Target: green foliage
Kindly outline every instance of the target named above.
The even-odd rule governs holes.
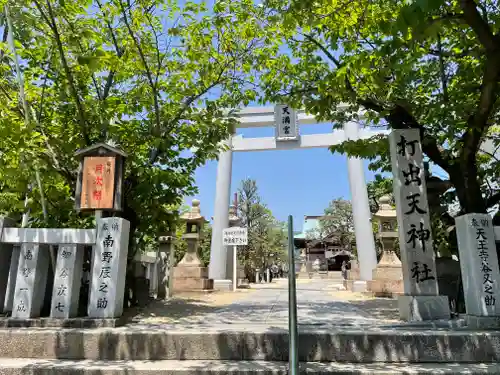
[[[287,252],[286,225],[275,218],[272,213],[261,201],[256,181],[249,179],[242,180],[238,192],[238,216],[240,217],[242,226],[247,228],[249,242],[248,246],[244,246],[239,254],[245,268],[247,275],[251,272],[250,269],[267,267],[272,260],[285,261]]]
[[[374,180],[367,183],[367,189],[370,207],[371,212],[375,213],[379,208],[378,202],[381,197],[385,195],[389,195],[393,204],[394,204],[393,189],[393,182],[392,178],[387,178],[377,173]]]
[[[325,237],[330,235],[334,235],[338,238],[341,247],[347,250],[354,250],[353,245],[355,242],[354,219],[351,202],[341,198],[337,198],[332,200],[324,211],[324,218],[320,220],[320,229],[321,237]]]
[[[28,195],[33,226],[93,227],[92,217],[75,213],[73,200],[78,163],[73,155],[75,151],[98,142],[110,142],[128,153],[124,190],[125,208],[121,215],[131,222],[135,248],[142,248],[175,225],[177,210],[183,196],[196,193],[193,177],[194,170],[219,154],[221,140],[226,138],[234,125],[233,109],[252,100],[255,94],[252,84],[246,85],[241,72],[253,63],[249,48],[259,49],[249,32],[241,31],[249,21],[240,18],[237,24],[222,11],[209,16],[205,3],[186,2],[181,7],[174,2],[157,0],[128,2],[121,0],[90,0],[59,1],[21,0],[11,5],[10,11],[15,27],[14,34],[25,81],[25,91],[30,110],[30,122],[26,127],[22,105],[19,100],[12,54],[4,40],[0,41],[0,181],[0,212],[18,219],[23,211],[25,195],[34,179],[35,168],[41,172],[43,192],[48,202],[49,223],[44,221],[37,186]]]
[[[490,155],[479,156],[479,147],[484,138],[494,138],[498,144],[498,131],[492,127],[499,120],[498,85],[500,78],[500,48],[498,42],[500,26],[500,9],[488,0],[466,1],[403,1],[369,0],[298,1],[268,0],[252,8],[248,6],[247,1],[231,2],[232,7],[246,10],[248,16],[257,20],[255,26],[266,46],[265,56],[259,51],[256,68],[264,94],[262,101],[286,102],[295,108],[303,108],[321,121],[332,121],[336,128],[351,120],[357,121],[362,110],[367,124],[385,128],[402,129],[415,128],[421,130],[423,150],[427,157],[449,174],[464,212],[483,212],[500,199],[500,192],[488,190],[483,183],[483,177],[498,172],[499,162]],[[367,139],[346,142],[333,146],[331,150],[372,159],[372,169],[390,170],[387,139],[381,135]]]

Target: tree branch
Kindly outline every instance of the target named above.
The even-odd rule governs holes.
[[[442,86],[443,96],[443,101],[444,103],[448,103],[448,94],[447,83],[446,68],[443,55],[442,52],[442,46],[441,37],[438,33],[437,38],[439,55],[438,55],[440,67],[441,82]]]
[[[422,147],[425,154],[435,163],[449,173],[450,169],[450,165],[447,159],[433,137],[427,135],[425,129],[413,116],[409,111],[401,105],[397,104],[388,108],[375,100],[370,98],[360,98],[354,89],[347,75],[345,82],[347,88],[351,93],[356,102],[366,108],[379,113],[389,110],[389,114],[384,117],[390,124],[393,129],[419,129],[422,142]],[[320,43],[310,35],[303,36],[317,46],[338,68],[342,66],[341,62],[337,59]]]
[[[108,30],[112,40],[113,45],[117,54],[118,58],[122,57],[124,53],[123,49],[119,47],[117,39],[112,27],[111,23],[105,14],[100,0],[95,0],[102,14]],[[104,102],[107,98],[114,81],[114,77],[117,72],[115,70],[111,70],[108,75],[106,81],[103,91],[102,95],[102,99]]]
[[[318,41],[315,38],[308,34],[302,34],[305,38],[313,43],[335,64],[337,68],[341,67],[341,64],[339,60],[333,56],[333,54],[325,47]]]
[[[129,34],[133,41],[139,54],[141,60],[144,66],[147,78],[152,90],[153,94],[153,101],[155,121],[155,126],[159,131],[161,122],[160,118],[160,114],[159,101],[157,87],[156,82],[153,78],[151,70],[147,61],[143,50],[135,34],[130,25],[127,14],[127,11],[124,6],[122,0],[120,0],[120,3],[122,10],[123,19],[126,26]]]
[[[494,51],[498,49],[498,38],[494,36],[487,22],[481,15],[477,7],[477,3],[473,0],[460,0],[460,6],[464,13],[463,17],[468,25],[472,28],[479,40],[481,44],[485,47],[487,51]]]
[[[494,55],[490,55],[487,59],[481,87],[481,92],[475,113],[470,116],[468,120],[468,127],[462,137],[463,146],[462,151],[462,156],[466,159],[474,159],[484,135],[490,126],[489,119],[498,98],[498,82],[500,79],[500,51]]]
[[[85,119],[86,117],[84,108],[77,91],[73,75],[66,58],[60,34],[56,22],[50,1],[51,0],[47,0],[48,16],[43,10],[38,0],[33,0],[42,17],[46,22],[54,35],[57,47],[66,76],[77,108],[78,118],[86,146],[91,144]]]
[[[169,125],[175,123],[179,121],[185,112],[191,105],[193,103],[210,90],[216,86],[221,83],[221,79],[225,70],[223,68],[215,81],[207,87],[203,86],[205,87],[199,92],[189,97],[179,109],[172,119],[168,121]],[[151,152],[149,160],[149,164],[153,164],[156,160],[160,154],[160,148],[156,148]]]
[[[494,194],[487,199],[486,202],[486,207],[489,208],[493,207],[495,204],[500,203],[500,192],[496,192],[498,193]]]

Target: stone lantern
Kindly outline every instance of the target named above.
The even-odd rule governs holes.
[[[378,225],[379,230],[377,236],[382,245],[382,256],[377,266],[373,271],[372,281],[368,281],[368,290],[377,295],[397,295],[403,293],[403,287],[402,264],[400,260],[397,256],[394,250],[395,245],[398,235],[396,227],[397,223],[397,215],[396,210],[390,205],[391,197],[387,195],[380,197],[379,204],[379,210],[372,216]]]
[[[187,250],[184,256],[178,265],[191,265],[200,266],[201,262],[197,253],[200,241],[203,237],[203,227],[205,223],[205,218],[201,215],[200,204],[199,200],[194,199],[192,202],[192,206],[190,210],[180,216],[181,223],[185,226],[185,231],[182,237],[187,243]]]
[[[173,287],[174,291],[192,291],[209,289],[213,289],[213,280],[208,280],[208,271],[207,267],[203,267],[198,256],[198,250],[200,241],[203,237],[203,226],[206,222],[205,218],[201,215],[200,204],[199,200],[193,199],[190,211],[181,215],[180,220],[186,229],[181,238],[187,242],[187,250],[182,259],[174,269],[173,276]]]

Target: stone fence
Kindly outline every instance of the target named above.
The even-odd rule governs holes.
[[[98,219],[96,229],[56,229],[14,228],[10,219],[0,218],[0,305],[4,313],[12,312],[12,317],[18,319],[27,319],[40,317],[46,294],[46,289],[52,287],[50,317],[64,319],[77,317],[80,295],[85,246],[93,246],[90,269],[88,305],[87,312],[89,318],[116,318],[122,316],[124,296],[130,223],[122,218],[111,217]],[[52,276],[50,262],[56,262]]]

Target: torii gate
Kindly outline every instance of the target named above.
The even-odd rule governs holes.
[[[300,135],[298,129],[300,125],[311,124],[319,124],[315,117],[299,110],[294,110],[285,105],[278,105],[274,107],[251,107],[241,110],[238,115],[239,119],[238,128],[265,127],[275,126],[276,132],[276,137],[245,138],[241,135],[234,135],[225,141],[230,150],[220,153],[218,160],[214,217],[212,232],[209,272],[209,278],[214,279],[214,287],[218,289],[227,289],[231,288],[232,272],[232,250],[223,245],[222,236],[223,229],[228,227],[232,169],[232,153],[244,151],[285,150],[304,148],[327,148],[333,145],[341,143],[346,140],[366,139],[378,134],[389,134],[387,130],[372,130],[368,128],[360,128],[358,122],[349,122],[345,124],[344,129],[322,134]],[[367,281],[372,279],[372,270],[377,266],[377,260],[371,221],[371,216],[363,164],[360,158],[348,157],[348,173],[353,211],[356,240],[361,280]],[[281,111],[291,112],[291,116],[282,114]]]

